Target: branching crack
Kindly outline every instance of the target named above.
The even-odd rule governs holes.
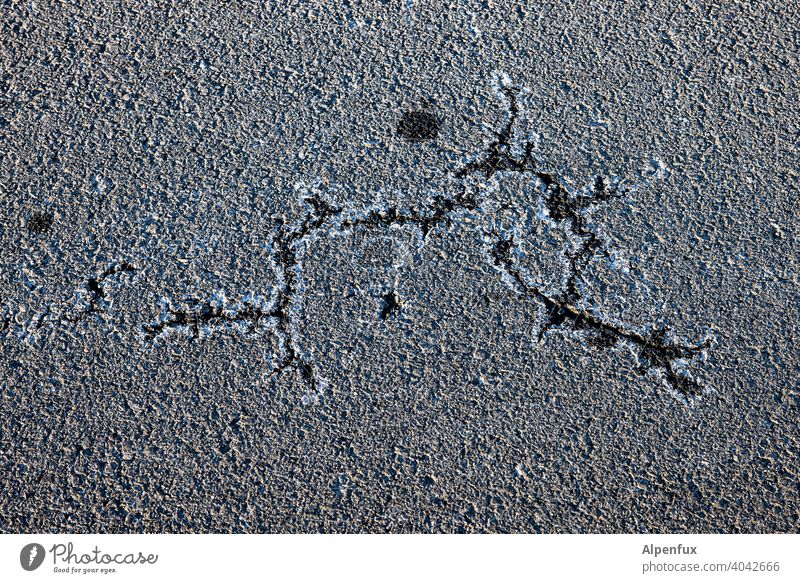
[[[91,315],[103,313],[109,304],[105,287],[108,279],[118,274],[125,273],[135,273],[139,270],[133,265],[123,261],[113,265],[96,275],[89,278],[82,288],[80,293],[82,297],[77,307],[67,308],[47,305],[43,311],[24,321],[14,318],[7,312],[0,320],[0,333],[12,332],[20,338],[27,339],[40,330],[53,325],[72,325],[82,321]]]
[[[276,291],[277,298],[270,314],[276,320],[278,333],[281,340],[281,360],[274,369],[273,374],[280,373],[288,369],[295,369],[314,394],[321,393],[320,381],[310,360],[303,356],[299,348],[294,313],[302,307],[295,304],[302,303],[302,255],[307,237],[326,223],[330,218],[337,217],[342,213],[342,208],[331,206],[329,202],[315,193],[303,199],[307,211],[299,226],[293,225],[282,220],[276,220],[275,233],[272,245],[274,266],[278,280]]]
[[[607,257],[601,238],[587,225],[586,212],[589,208],[608,201],[619,194],[619,186],[603,176],[597,176],[589,192],[572,193],[555,175],[537,169],[533,155],[534,143],[526,143],[519,158],[512,155],[511,138],[520,113],[518,89],[505,82],[499,89],[508,105],[507,122],[487,149],[483,157],[467,164],[455,172],[455,176],[462,179],[474,174],[482,174],[488,178],[498,172],[529,173],[536,177],[543,187],[543,203],[549,217],[563,224],[577,245],[564,251],[569,267],[566,280],[559,295],[548,295],[538,286],[529,283],[518,266],[513,253],[518,243],[497,233],[488,233],[494,243],[491,253],[495,266],[503,270],[523,293],[539,302],[545,310],[545,319],[540,328],[540,341],[549,329],[569,327],[587,334],[589,344],[598,348],[608,348],[624,341],[635,348],[640,364],[640,372],[659,371],[664,381],[680,398],[687,399],[703,394],[703,387],[685,372],[685,363],[702,353],[710,344],[710,338],[697,345],[679,343],[664,327],[657,327],[646,333],[613,323],[579,306],[583,298],[578,284],[591,260],[599,256]]]
[[[77,310],[65,313],[55,319],[56,322],[76,323],[91,315],[104,312],[108,302],[105,286],[108,279],[118,274],[127,273],[133,274],[137,272],[137,268],[128,262],[123,261],[114,264],[95,276],[89,278],[86,283],[84,289],[86,297],[83,303]],[[34,329],[40,328],[46,321],[54,321],[46,319],[49,314],[49,310],[40,317]]]
[[[203,300],[195,298],[183,299],[177,307],[165,299],[159,319],[140,325],[144,338],[153,341],[173,331],[181,331],[196,339],[216,330],[234,329],[248,334],[269,328],[280,342],[271,376],[293,369],[311,391],[303,398],[315,401],[324,393],[325,380],[319,376],[310,354],[301,348],[299,327],[304,303],[303,259],[310,241],[322,230],[384,229],[408,226],[418,231],[424,242],[435,228],[451,224],[462,213],[483,217],[490,207],[474,181],[492,179],[499,173],[523,173],[535,178],[540,187],[544,214],[566,232],[571,243],[563,251],[567,274],[556,293],[530,281],[519,261],[521,242],[492,228],[479,227],[487,243],[488,259],[517,292],[538,303],[544,313],[539,332],[540,343],[549,330],[570,330],[581,334],[589,345],[600,350],[625,344],[635,353],[641,373],[656,372],[674,395],[686,402],[704,393],[703,387],[687,373],[687,364],[711,345],[709,339],[695,345],[680,341],[666,327],[653,326],[642,329],[615,322],[585,306],[589,303],[582,283],[591,261],[609,257],[602,237],[593,228],[588,217],[591,209],[635,190],[625,190],[615,181],[599,175],[590,187],[577,191],[556,175],[540,169],[534,156],[535,144],[529,140],[520,147],[511,143],[521,115],[520,89],[505,80],[496,87],[499,95],[506,105],[506,121],[480,156],[450,173],[456,187],[451,194],[434,196],[423,205],[408,209],[391,206],[349,209],[333,204],[313,187],[300,199],[305,211],[298,220],[275,219],[268,242],[276,282],[269,299],[251,295],[230,303],[222,294]],[[87,280],[87,303],[80,312],[60,318],[71,323],[103,309],[106,304],[105,280],[116,274],[136,272],[135,266],[122,262]],[[400,309],[400,300],[394,288],[383,296],[379,318],[385,321]],[[0,321],[0,333],[13,325],[8,315]]]
[[[193,298],[185,299],[178,309],[166,303],[164,312],[157,321],[142,325],[142,330],[146,339],[153,340],[174,330],[181,330],[189,333],[192,339],[200,338],[205,331],[234,327],[251,334],[270,319],[275,317],[274,311],[263,307],[263,301],[259,298],[251,297],[245,298],[239,303],[231,305],[221,295],[203,301]]]
[[[644,373],[653,370],[661,372],[666,383],[680,398],[687,399],[703,395],[703,387],[684,372],[680,364],[697,356],[710,345],[710,338],[698,345],[683,344],[672,338],[668,329],[656,328],[646,334],[608,321],[590,311],[578,308],[565,292],[557,298],[547,294],[540,288],[530,284],[516,264],[513,254],[515,242],[492,232],[494,243],[492,254],[496,267],[500,268],[516,283],[516,287],[525,295],[534,299],[543,305],[546,318],[540,332],[540,341],[547,329],[570,327],[574,330],[586,333],[590,345],[599,348],[609,348],[624,342],[635,349],[640,363],[639,372]]]
[[[529,283],[514,258],[518,243],[495,232],[486,234],[494,241],[491,256],[495,266],[505,272],[519,290],[542,305],[545,314],[539,335],[540,342],[548,330],[569,328],[585,335],[589,344],[596,348],[608,348],[624,343],[635,349],[640,372],[657,371],[670,389],[680,398],[687,400],[703,394],[703,387],[687,374],[685,364],[703,352],[710,344],[709,338],[697,346],[680,342],[664,327],[655,327],[645,332],[610,321],[580,306],[584,298],[578,284],[590,262],[597,257],[608,257],[601,238],[589,227],[586,212],[594,206],[605,203],[621,194],[619,186],[606,177],[597,176],[591,188],[575,193],[555,175],[538,169],[533,156],[534,143],[526,143],[519,158],[512,155],[511,139],[520,111],[518,90],[505,83],[500,90],[509,107],[507,120],[481,158],[466,164],[452,174],[462,185],[453,196],[437,195],[425,209],[374,208],[353,216],[345,216],[343,208],[332,207],[317,195],[307,199],[310,210],[299,228],[287,232],[281,227],[276,256],[287,277],[281,291],[278,315],[281,329],[286,340],[284,367],[299,367],[307,381],[314,377],[311,365],[299,357],[285,314],[296,292],[296,279],[301,267],[295,247],[316,230],[335,220],[339,229],[350,229],[355,227],[380,228],[408,225],[418,227],[425,239],[434,227],[449,223],[456,212],[479,210],[480,200],[466,188],[466,179],[476,175],[491,179],[497,172],[528,173],[538,179],[543,188],[542,200],[548,216],[565,227],[575,245],[564,251],[569,270],[561,291],[557,294],[547,293],[540,287]],[[398,306],[398,299],[393,292],[384,297],[380,318],[386,320]]]

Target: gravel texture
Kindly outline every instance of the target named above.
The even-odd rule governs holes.
[[[800,524],[800,387],[798,245],[800,7],[758,3],[607,7],[603,3],[437,2],[10,2],[0,13],[0,532],[797,532]]]

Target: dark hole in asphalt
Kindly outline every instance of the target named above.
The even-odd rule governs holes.
[[[98,278],[90,278],[87,283],[87,289],[91,292],[93,297],[97,299],[101,299],[104,295],[100,282]]]
[[[33,212],[31,215],[27,224],[27,228],[30,232],[39,233],[45,233],[51,228],[53,221],[51,215],[45,212]]]
[[[313,378],[313,372],[310,365],[306,363],[302,363],[299,368],[302,378],[306,381],[311,381]]]
[[[387,320],[391,315],[399,310],[400,306],[399,297],[395,291],[391,291],[383,296],[382,301],[382,308],[380,314],[380,318],[383,320]]]
[[[436,138],[438,134],[440,123],[439,119],[433,114],[422,109],[421,111],[409,111],[404,113],[397,124],[397,134],[404,139],[411,141],[424,141]]]

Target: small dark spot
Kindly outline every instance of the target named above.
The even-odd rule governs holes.
[[[574,217],[576,212],[568,198],[568,194],[561,189],[548,187],[548,192],[544,199],[545,204],[547,208],[549,216],[556,220],[562,220]]]
[[[599,175],[595,177],[595,182],[593,188],[593,192],[595,200],[600,201],[604,201],[609,199],[612,193],[610,189],[610,183],[603,175]]]
[[[300,374],[304,381],[309,382],[313,382],[313,372],[310,365],[306,363],[301,363],[299,367]]]
[[[541,180],[545,187],[549,187],[552,185],[557,183],[557,179],[551,174],[546,173],[542,172],[536,172],[536,176]]]
[[[103,298],[105,294],[99,282],[98,278],[90,278],[87,283],[87,289],[91,292],[94,299],[97,300]]]
[[[431,487],[435,485],[436,484],[436,480],[434,476],[429,475],[424,477],[422,481],[423,485],[427,487]]]
[[[514,243],[513,239],[499,239],[495,244],[494,248],[492,251],[493,258],[496,266],[507,265],[511,262],[511,253]]]
[[[380,314],[380,318],[383,320],[387,320],[390,316],[398,311],[400,307],[399,297],[395,291],[391,291],[383,296],[382,301],[382,308]]]
[[[547,306],[548,327],[558,327],[562,325],[569,316],[569,312],[561,305],[553,303]],[[580,329],[580,324],[577,325]]]
[[[398,122],[396,130],[398,135],[402,138],[411,141],[424,141],[436,138],[439,132],[440,122],[436,116],[428,111],[421,110],[419,111],[409,111],[404,113]]]
[[[30,232],[39,233],[44,233],[50,230],[53,220],[50,214],[45,212],[37,212],[32,213],[27,224],[27,228]]]
[[[588,341],[591,346],[603,349],[612,347],[616,345],[619,339],[619,338],[610,331],[606,329],[601,329],[589,337]]]

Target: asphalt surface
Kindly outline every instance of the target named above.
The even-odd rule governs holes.
[[[798,196],[800,11],[794,2],[777,8],[766,2],[608,8],[598,2],[548,5],[496,1],[442,5],[411,0],[402,3],[210,2],[4,2],[0,16],[0,532],[797,532],[800,521],[798,295]]]

